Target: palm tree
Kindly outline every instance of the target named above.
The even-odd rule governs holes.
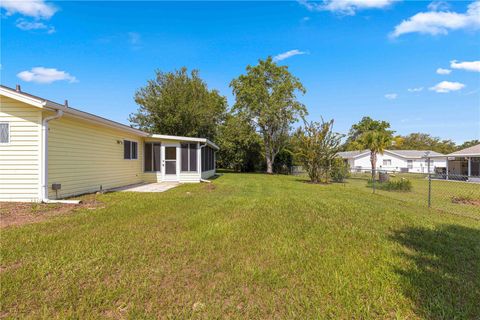
[[[370,151],[370,160],[372,168],[372,180],[375,179],[375,171],[377,159],[377,153],[383,154],[384,150],[391,145],[392,141],[392,134],[388,132],[383,131],[368,131],[363,133],[359,140],[362,146]]]

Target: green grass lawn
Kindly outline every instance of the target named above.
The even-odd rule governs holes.
[[[239,318],[260,319],[271,318],[392,319],[417,318],[440,319],[479,319],[480,306],[480,222],[473,218],[433,210],[394,198],[371,194],[371,190],[341,184],[311,185],[297,177],[228,173],[209,184],[184,185],[161,194],[113,193],[99,196],[106,208],[79,211],[40,223],[3,229],[1,233],[1,316],[7,318]]]

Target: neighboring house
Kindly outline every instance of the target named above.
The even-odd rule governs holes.
[[[461,150],[448,154],[443,156],[443,159],[447,159],[446,164],[447,179],[454,179],[454,176],[465,176],[464,178],[470,181],[480,181],[480,144]]]
[[[445,156],[434,151],[422,150],[385,150],[383,154],[377,153],[377,160],[376,169],[397,172],[428,173],[428,161],[426,158],[428,151],[428,157],[439,156]],[[370,150],[361,150],[357,151],[338,152],[340,153],[338,155],[348,163],[351,170],[354,171],[371,170],[370,154]],[[446,160],[441,158],[430,158],[430,172],[434,172],[440,168],[446,168]]]
[[[175,181],[180,182],[197,182],[215,175],[215,153],[219,148],[212,142],[204,138],[182,137],[147,133],[113,121],[60,104],[22,92],[18,85],[16,90],[0,85],[0,201],[45,201],[145,182]]]

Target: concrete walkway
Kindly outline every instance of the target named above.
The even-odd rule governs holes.
[[[160,183],[146,183],[133,185],[122,187],[112,189],[111,191],[132,192],[163,192],[175,187],[180,184],[177,182],[162,182]]]

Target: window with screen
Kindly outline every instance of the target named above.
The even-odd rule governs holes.
[[[138,143],[133,141],[125,140],[123,141],[124,151],[124,159],[132,160],[134,159],[138,159]]]
[[[181,171],[184,172],[196,172],[197,170],[197,145],[194,143],[189,144],[185,143],[187,144],[181,144]]]
[[[391,159],[384,159],[383,161],[383,165],[386,166],[391,166],[392,162],[391,163]]]
[[[202,171],[209,171],[214,170],[215,166],[214,164],[215,160],[214,150],[211,148],[207,146],[207,147],[202,148],[201,157],[202,157],[201,161],[202,165]]]
[[[160,160],[161,144],[159,143],[145,143],[144,162],[144,171],[147,172],[157,172],[161,171]]]
[[[9,127],[9,123],[0,123],[0,143],[9,143],[10,137]]]

